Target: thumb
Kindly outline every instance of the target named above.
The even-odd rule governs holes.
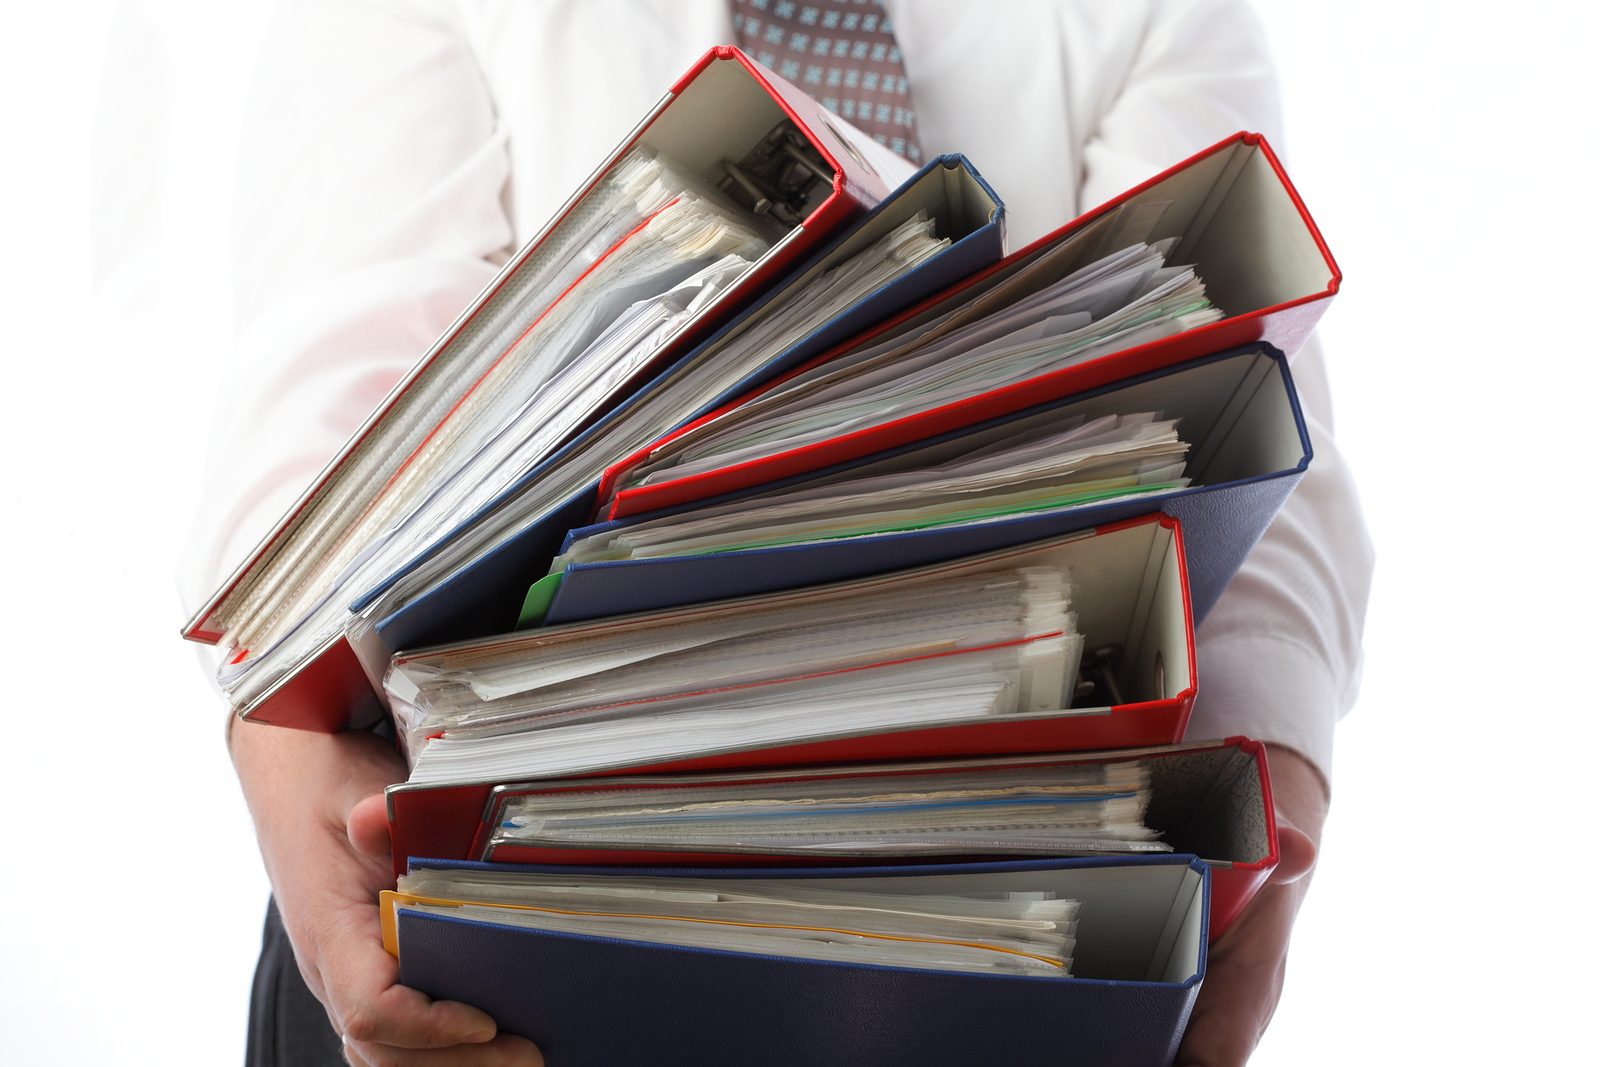
[[[1307,834],[1290,824],[1280,820],[1278,824],[1279,861],[1269,877],[1269,884],[1287,884],[1297,881],[1309,873],[1315,864],[1317,856],[1317,846]]]
[[[391,848],[386,801],[384,793],[374,793],[357,802],[351,810],[347,821],[347,834],[352,845],[359,853],[373,859],[385,859],[389,857]]]

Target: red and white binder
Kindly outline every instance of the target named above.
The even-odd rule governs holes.
[[[230,595],[255,576],[281,550],[359,450],[425,376],[435,382],[468,346],[484,320],[529,276],[543,244],[636,144],[647,145],[712,184],[725,179],[724,162],[741,160],[785,118],[794,124],[831,172],[831,189],[810,199],[802,219],[741,278],[710,303],[654,357],[646,372],[665,366],[693,348],[783,278],[831,236],[882,200],[912,168],[897,173],[884,163],[881,150],[797,88],[728,46],[711,50],[673,87],[550,221],[518,254],[391,392],[268,535],[183,628],[184,638],[213,645],[226,637],[226,627],[217,616]],[[322,731],[336,730],[372,718],[378,701],[349,644],[339,635],[264,696],[237,711],[246,719]],[[474,380],[456,382],[463,397],[474,387]]]

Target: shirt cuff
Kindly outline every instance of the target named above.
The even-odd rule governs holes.
[[[1310,760],[1331,784],[1334,728],[1344,709],[1341,689],[1322,658],[1292,640],[1266,635],[1237,635],[1200,643],[1197,651],[1198,697],[1185,735],[1192,740],[1240,735],[1289,747]]]

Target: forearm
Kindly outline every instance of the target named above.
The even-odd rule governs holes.
[[[230,750],[255,826],[264,865],[308,981],[314,980],[318,961],[307,957],[321,939],[313,927],[330,922],[345,923],[375,916],[376,894],[393,881],[388,863],[358,853],[351,845],[347,831],[349,814],[358,802],[404,777],[403,762],[383,740],[366,732],[326,734],[241,723],[231,729]]]

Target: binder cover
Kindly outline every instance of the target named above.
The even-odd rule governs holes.
[[[1221,936],[1262,886],[1280,858],[1265,746],[1248,738],[1234,737],[1221,741],[1201,741],[1165,746],[1081,753],[833,765],[800,769],[690,774],[637,774],[510,783],[472,791],[474,810],[459,787],[390,787],[387,798],[397,877],[403,871],[406,857],[424,854],[448,859],[556,865],[718,867],[813,867],[838,862],[825,858],[706,852],[544,848],[502,845],[491,847],[491,838],[510,799],[530,794],[683,787],[838,779],[858,774],[927,773],[946,770],[1146,759],[1152,772],[1152,800],[1147,820],[1177,852],[1197,854],[1213,870],[1209,923],[1212,941]],[[947,857],[916,860],[885,856],[881,861],[853,860],[854,865],[867,867],[908,863],[954,863]]]
[[[666,514],[780,489],[797,489],[841,473],[874,474],[938,464],[957,454],[1079,414],[1089,418],[1153,410],[1178,420],[1178,434],[1192,446],[1188,472],[1196,485],[1125,501],[926,529],[776,547],[571,565],[566,569],[544,622],[555,624],[842,579],[945,559],[1118,521],[1157,509],[1181,519],[1193,611],[1198,626],[1306,470],[1313,453],[1286,359],[1272,347],[1260,342],[1001,417],[780,483],[656,513]],[[567,542],[653,518],[652,514],[574,530]]]
[[[752,400],[791,377],[777,380],[665,438],[610,469],[600,493],[606,518],[620,518],[713,496],[812,471],[1010,413],[1047,401],[1252,341],[1265,341],[1292,359],[1340,286],[1341,275],[1316,227],[1267,142],[1259,134],[1239,133],[1105,204],[984,272],[818,359],[817,364],[934,317],[988,291],[1066,241],[1081,237],[1082,250],[1060,269],[1061,275],[1136,240],[1180,239],[1169,262],[1196,265],[1213,303],[1228,315],[1223,320],[880,425],[757,460],[645,486],[625,487],[627,472],[682,435]]]
[[[1003,206],[963,156],[942,156],[931,161],[857,225],[788,280],[682,360],[680,367],[737,332],[746,320],[805,281],[847,259],[923,209],[934,215],[954,244],[888,286],[870,294],[774,360],[757,377],[767,377],[791,368],[957,279],[998,261],[1003,251]],[[514,628],[527,587],[544,574],[568,530],[591,520],[597,492],[592,486],[376,625],[377,633],[389,651],[507,632]],[[561,459],[560,454],[507,493],[510,498]],[[735,396],[757,383],[751,378],[730,388],[723,398]],[[360,612],[382,588],[351,606]],[[623,404],[610,418],[624,417],[631,404]],[[657,381],[666,379],[677,368],[670,368]],[[683,412],[686,421],[700,413]],[[602,421],[590,434],[605,428]]]
[[[435,998],[465,1001],[486,1010],[502,1029],[535,1040],[550,1067],[636,1067],[641,1064],[705,1067],[836,1067],[843,1064],[918,1067],[982,1064],[1165,1067],[1173,1058],[1205,970],[1208,867],[1189,855],[1033,861],[951,867],[647,872],[738,878],[815,878],[859,889],[925,879],[930,892],[1051,889],[1083,901],[1072,977],[1020,977],[815,961],[539,931],[402,910],[395,921],[402,982]],[[527,868],[528,872],[572,874],[574,869]],[[429,867],[466,865],[419,861]]]

